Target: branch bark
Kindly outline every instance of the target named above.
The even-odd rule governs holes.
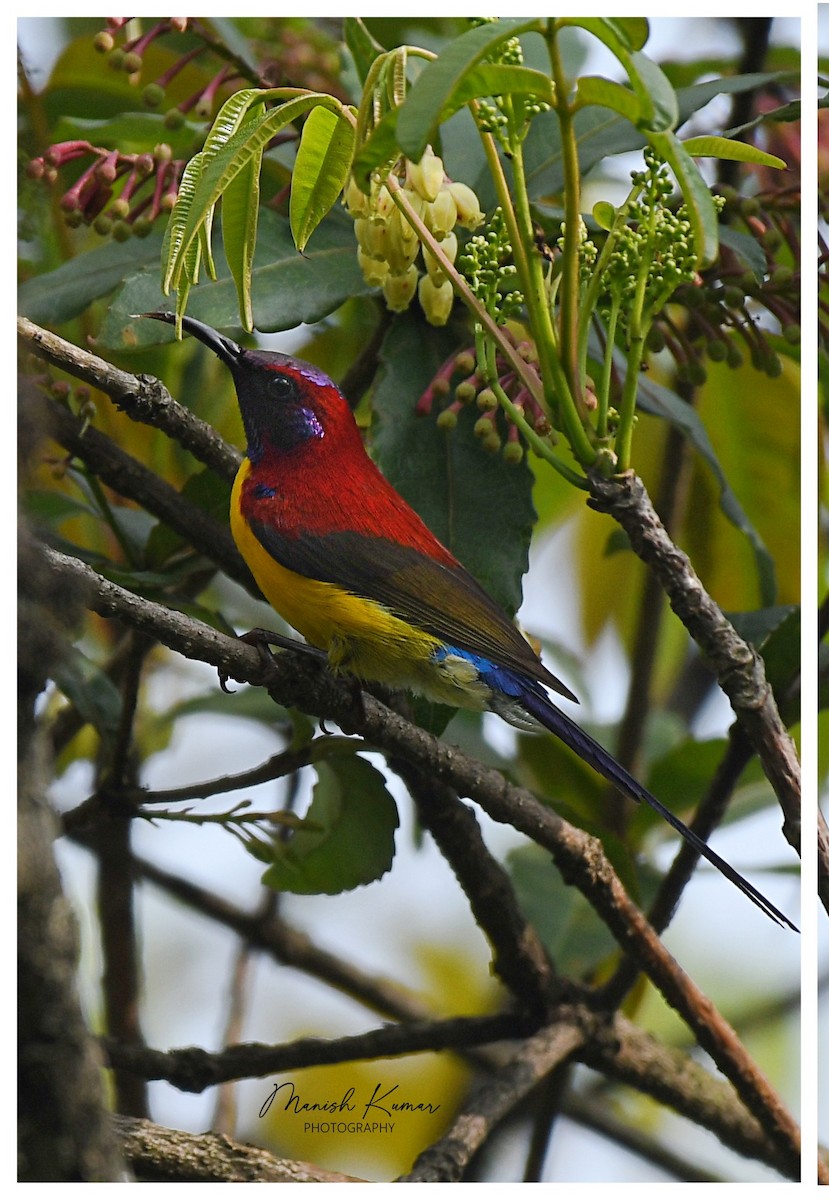
[[[794,744],[780,717],[759,654],[742,639],[704,588],[685,554],[671,540],[658,517],[640,479],[631,472],[609,479],[591,476],[591,506],[614,517],[628,535],[634,551],[652,568],[666,593],[672,607],[693,638],[729,700],[778,797],[784,817],[783,830],[788,841],[800,854],[800,768]]]
[[[320,665],[288,652],[264,664],[257,651],[183,615],[136,596],[102,578],[85,565],[50,550],[43,551],[58,574],[85,584],[87,604],[101,615],[115,616],[151,633],[172,649],[214,665],[230,677],[266,686],[276,701],[338,722],[345,732],[357,732],[393,757],[402,757],[481,805],[497,821],[510,824],[548,849],[567,882],[577,885],[626,950],[635,957],[672,1007],[684,1018],[700,1043],[734,1086],[747,1108],[761,1119],[770,1140],[795,1170],[799,1170],[800,1133],[794,1120],[716,1009],[672,958],[638,909],[633,905],[597,841],[568,824],[538,802],[532,794],[508,783],[502,776],[409,723],[367,693],[356,707],[351,689],[330,676]]]

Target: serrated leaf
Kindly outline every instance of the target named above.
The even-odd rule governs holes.
[[[316,763],[318,779],[306,819],[318,826],[318,831],[300,829],[288,841],[273,841],[273,862],[263,876],[263,882],[275,890],[303,894],[337,894],[375,881],[390,869],[394,854],[394,835],[398,825],[397,809],[380,772],[359,756],[345,753]]]
[[[433,141],[442,113],[451,106],[452,97],[467,74],[492,52],[501,42],[539,26],[537,19],[512,18],[500,20],[473,28],[452,41],[442,53],[424,69],[409,92],[398,117],[397,132],[400,148],[412,161],[419,161],[429,143]]]
[[[687,139],[682,144],[686,152],[694,157],[711,157],[736,161],[748,162],[785,170],[787,163],[777,156],[766,152],[751,144],[720,136],[707,135]]]
[[[182,260],[186,258],[203,222],[234,179],[262,154],[270,141],[280,130],[317,105],[341,109],[340,103],[335,98],[321,93],[303,93],[249,121],[243,121],[244,112],[230,112],[224,122],[220,121],[224,108],[220,113],[205,145],[202,166],[188,202],[184,223],[171,241],[166,279],[175,287],[181,278]],[[253,91],[248,97],[248,107],[273,95],[273,90]],[[235,129],[225,142],[221,140],[231,128]],[[211,154],[206,156],[209,145]]]
[[[286,218],[263,207],[259,214],[258,239],[250,284],[257,294],[256,316],[257,328],[263,332],[291,329],[303,323],[311,324],[324,318],[350,298],[369,294],[373,290],[365,283],[357,261],[352,220],[335,210],[320,224],[312,244],[303,256],[297,253]],[[156,270],[147,270],[128,278],[109,306],[98,339],[99,345],[115,349],[172,341],[173,330],[157,321],[133,321],[133,313],[154,311],[165,306]],[[237,292],[222,253],[217,249],[218,282],[194,289],[188,300],[188,312],[219,330],[239,328]]]
[[[297,251],[303,251],[311,235],[336,201],[348,178],[354,146],[354,129],[350,121],[319,105],[310,112],[305,122],[292,176],[290,199],[290,225]]]

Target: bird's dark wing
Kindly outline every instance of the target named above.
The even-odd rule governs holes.
[[[471,575],[460,564],[446,565],[421,552],[388,539],[351,531],[336,531],[324,534],[289,536],[272,525],[253,519],[249,525],[260,543],[282,566],[302,576],[334,584],[364,598],[378,602],[395,615],[444,642],[487,659],[497,666],[506,666],[572,700],[577,700],[571,691],[545,668],[525,638]]]

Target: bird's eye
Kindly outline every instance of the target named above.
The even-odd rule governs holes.
[[[283,401],[291,398],[294,394],[294,384],[287,376],[275,375],[269,380],[268,387],[269,392],[273,399]]]

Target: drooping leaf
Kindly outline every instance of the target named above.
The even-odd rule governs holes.
[[[358,266],[352,220],[335,210],[317,228],[313,242],[303,255],[297,254],[286,218],[265,208],[261,210],[250,288],[256,299],[256,325],[263,332],[289,329],[323,319],[351,297],[369,294],[373,290],[366,284]],[[147,269],[127,279],[108,309],[98,337],[99,345],[119,349],[170,341],[174,336],[171,328],[159,322],[133,320],[134,314],[163,308],[166,304],[159,285],[157,269]],[[188,312],[216,328],[233,330],[239,327],[237,292],[220,246],[216,250],[218,281],[193,288],[188,301]]]
[[[288,841],[273,841],[272,862],[263,876],[263,882],[274,890],[305,894],[337,894],[374,881],[390,870],[394,854],[394,836],[398,823],[397,808],[379,771],[355,754],[344,754],[316,763],[318,779],[306,819],[318,826],[319,830],[299,829]]]
[[[293,171],[290,199],[290,225],[297,249],[302,252],[315,229],[334,204],[347,180],[354,148],[354,129],[350,122],[326,108],[318,106],[310,112],[304,125]]]

